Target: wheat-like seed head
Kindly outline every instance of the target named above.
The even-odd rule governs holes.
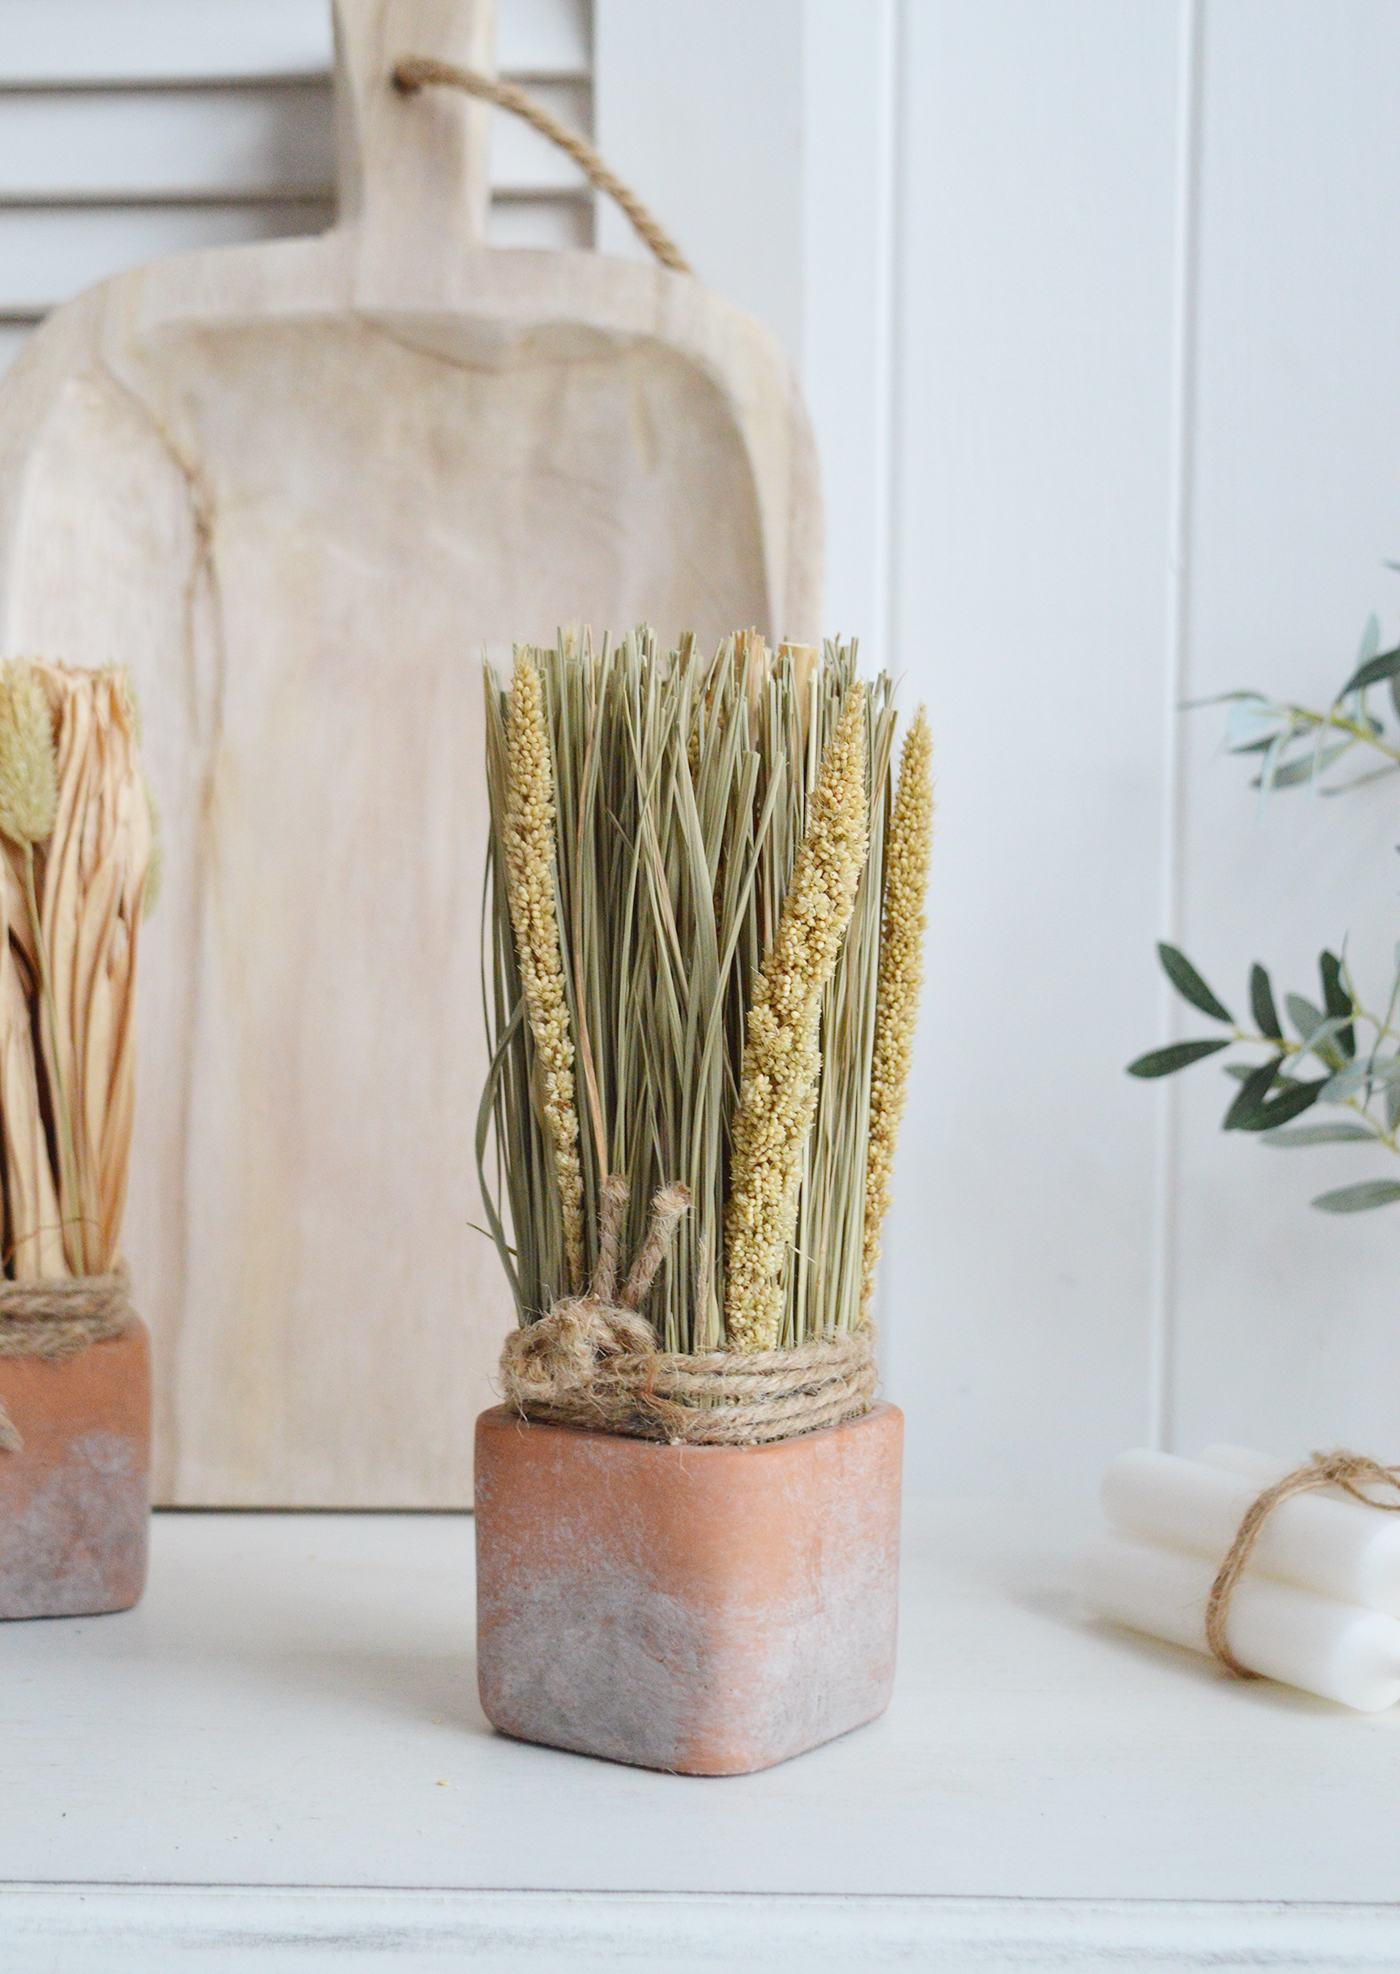
[[[19,660],[6,663],[0,671],[0,832],[16,844],[33,846],[46,841],[53,831],[57,809],[56,762],[52,713],[45,689],[33,665]]]
[[[783,1305],[782,1272],[795,1221],[802,1158],[816,1103],[822,993],[834,970],[850,918],[868,844],[864,686],[854,687],[825,751],[772,946],[763,962],[747,1017],[726,1219],[726,1330],[731,1346],[748,1351],[772,1348],[778,1341]]]
[[[885,883],[871,1086],[861,1313],[868,1315],[881,1248],[881,1229],[890,1201],[892,1166],[900,1122],[905,1108],[921,988],[926,886],[932,836],[931,740],[925,710],[920,706],[906,735],[885,855]]]
[[[555,815],[552,768],[540,673],[528,650],[517,649],[507,718],[508,770],[505,839],[508,894],[522,986],[544,1080],[544,1114],[562,1206],[568,1293],[578,1293],[585,1277],[583,1191],[573,1069],[574,1049],[565,994],[553,869]]]

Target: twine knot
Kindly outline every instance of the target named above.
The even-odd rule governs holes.
[[[557,1298],[546,1316],[509,1334],[503,1348],[500,1369],[504,1392],[519,1409],[556,1407],[589,1393],[623,1360],[657,1356],[656,1338],[650,1323],[637,1312],[671,1244],[678,1220],[691,1204],[686,1186],[672,1181],[654,1195],[649,1233],[620,1292],[618,1282],[623,1217],[631,1194],[626,1179],[613,1174],[605,1180],[599,1218],[599,1254],[589,1292]]]
[[[623,1287],[618,1289],[622,1219],[629,1195],[626,1181],[616,1175],[606,1180],[599,1214],[599,1262],[587,1293],[561,1296],[542,1319],[511,1332],[503,1348],[500,1366],[501,1395],[527,1419],[679,1444],[746,1446],[770,1444],[859,1417],[870,1409],[877,1384],[870,1327],[783,1349],[749,1352],[726,1349],[695,1353],[663,1353],[639,1307],[672,1241],[679,1218],[689,1207],[689,1193],[679,1184],[664,1186],[654,1197],[650,1230]]]
[[[595,1383],[599,1369],[609,1361],[656,1352],[655,1336],[646,1319],[590,1296],[558,1299],[544,1318],[509,1334],[502,1355],[502,1373],[516,1402],[552,1403],[585,1390]]]
[[[1335,1485],[1363,1504],[1387,1512],[1400,1512],[1400,1499],[1380,1502],[1361,1490],[1365,1487],[1388,1488],[1400,1496],[1400,1467],[1385,1467],[1371,1457],[1340,1449],[1329,1452],[1314,1452],[1306,1462],[1263,1491],[1249,1507],[1212,1584],[1206,1608],[1206,1638],[1212,1654],[1238,1678],[1253,1678],[1259,1676],[1237,1659],[1228,1644],[1225,1628],[1231,1597],[1268,1518],[1288,1498]]]

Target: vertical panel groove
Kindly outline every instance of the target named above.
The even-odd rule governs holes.
[[[905,0],[885,0],[879,9],[880,97],[877,125],[878,155],[878,258],[880,285],[875,301],[877,328],[877,357],[874,384],[874,512],[871,518],[876,577],[873,600],[875,613],[869,631],[874,657],[879,664],[889,664],[893,637],[895,544],[894,540],[896,424],[894,418],[898,356],[897,303],[901,232],[899,198],[901,134],[901,57]]]
[[[883,526],[883,581],[877,587],[877,604],[883,620],[877,627],[876,655],[890,672],[897,677],[902,647],[900,620],[902,431],[905,195],[908,64],[907,0],[895,0],[889,41],[886,101],[888,136],[883,162],[888,218],[887,248],[886,331],[884,360],[883,453],[884,514],[879,518]]]
[[[1190,599],[1194,477],[1204,34],[1206,0],[1180,0],[1176,205],[1174,258],[1168,592],[1166,613],[1163,778],[1159,888],[1160,937],[1179,942],[1183,900],[1184,806],[1181,706],[1187,692],[1190,657]],[[1158,1090],[1149,1346],[1149,1438],[1154,1447],[1169,1448],[1173,1442],[1178,1278],[1179,1093],[1170,1078]],[[1178,1030],[1178,1005],[1164,981],[1158,1032],[1171,1039]]]
[[[904,279],[907,76],[907,0],[893,0],[886,38],[881,169],[882,214],[885,224],[883,263],[885,290],[880,302],[884,314],[880,372],[877,376],[875,485],[880,506],[875,517],[876,577],[874,591],[876,618],[872,628],[875,661],[898,681],[902,648],[899,609],[901,554],[901,514]],[[877,1362],[883,1379],[889,1372],[889,1350],[885,1338],[888,1303],[888,1255],[883,1253],[878,1273],[874,1311],[877,1335]]]

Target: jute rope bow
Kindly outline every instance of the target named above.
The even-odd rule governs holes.
[[[786,1349],[756,1352],[661,1353],[650,1324],[638,1312],[690,1200],[684,1186],[663,1186],[654,1199],[650,1231],[620,1293],[618,1289],[622,1219],[629,1197],[626,1181],[616,1175],[606,1180],[600,1214],[598,1263],[587,1295],[558,1299],[546,1316],[509,1334],[500,1359],[501,1394],[528,1419],[680,1444],[751,1446],[776,1442],[859,1416],[870,1409],[877,1379],[869,1330]]]
[[[125,1269],[106,1274],[35,1282],[4,1282],[0,1287],[0,1358],[26,1357],[57,1361],[76,1355],[94,1343],[113,1339],[122,1334],[134,1316]],[[15,1453],[23,1447],[23,1438],[0,1404],[0,1452]]]
[[[468,68],[426,57],[411,56],[398,59],[391,74],[394,85],[402,94],[415,94],[426,85],[451,86],[519,116],[572,158],[593,185],[615,201],[658,261],[676,273],[693,273],[678,248],[631,189],[613,173],[595,149],[520,88]]]
[[[1314,1452],[1307,1463],[1289,1473],[1260,1494],[1247,1511],[1214,1580],[1206,1606],[1206,1636],[1211,1652],[1238,1678],[1253,1678],[1258,1676],[1236,1658],[1227,1641],[1226,1625],[1231,1597],[1268,1518],[1282,1502],[1298,1495],[1336,1485],[1364,1504],[1389,1512],[1400,1512],[1400,1500],[1378,1501],[1362,1491],[1363,1486],[1388,1488],[1400,1495],[1400,1467],[1386,1467],[1368,1457],[1343,1450],[1328,1453]]]

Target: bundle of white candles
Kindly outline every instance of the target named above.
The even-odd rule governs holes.
[[[1380,1711],[1400,1700],[1400,1517],[1331,1488],[1285,1499],[1269,1514],[1230,1600],[1226,1629],[1230,1650],[1240,1663],[1255,1672],[1363,1711]],[[1079,1555],[1079,1581],[1089,1604],[1101,1615],[1170,1642],[1207,1654],[1206,1609],[1215,1576],[1255,1498],[1290,1471],[1284,1463],[1240,1448],[1213,1445],[1194,1460],[1146,1450],[1128,1451],[1110,1463],[1101,1487],[1102,1505],[1113,1528],[1090,1541]]]

